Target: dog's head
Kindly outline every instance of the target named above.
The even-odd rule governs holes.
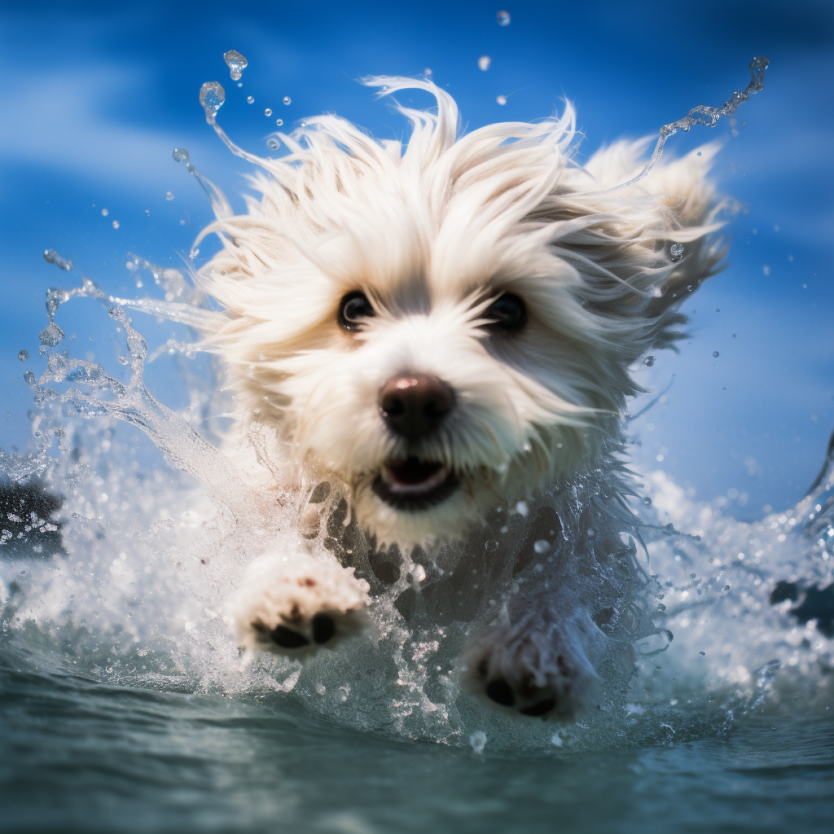
[[[637,390],[627,369],[669,327],[677,302],[715,267],[719,254],[701,245],[712,195],[702,176],[711,153],[674,162],[652,174],[654,193],[677,195],[672,200],[655,197],[642,185],[627,192],[605,191],[638,172],[643,143],[619,144],[597,154],[583,168],[573,160],[574,113],[568,104],[562,117],[535,124],[495,124],[457,138],[458,113],[452,98],[428,82],[386,78],[387,92],[418,86],[437,97],[437,115],[403,109],[413,128],[408,144],[375,141],[344,120],[322,116],[284,140],[291,155],[261,162],[268,173],[253,180],[262,199],[249,201],[249,214],[219,220],[206,230],[220,233],[225,246],[202,273],[206,286],[228,311],[228,322],[212,339],[230,366],[244,418],[261,424],[290,459],[344,485],[359,522],[382,541],[411,545],[457,537],[489,508],[514,502],[595,462],[616,428],[626,397]],[[687,258],[675,265],[668,253],[672,241],[687,241]]]

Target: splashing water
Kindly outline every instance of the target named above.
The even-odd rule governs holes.
[[[662,126],[654,151],[642,171],[633,179],[607,190],[612,191],[626,188],[644,179],[660,159],[667,139],[679,131],[688,132],[693,125],[703,125],[707,127],[714,127],[722,116],[732,116],[740,104],[763,89],[764,73],[770,62],[764,57],[754,57],[749,66],[751,81],[742,93],[736,92],[719,108],[701,105],[692,108],[687,116],[677,121]]]
[[[334,493],[314,483],[301,495],[280,490],[265,494],[246,486],[218,446],[229,394],[218,389],[212,364],[199,366],[199,341],[193,331],[220,317],[183,273],[130,253],[126,265],[131,275],[150,274],[149,295],[135,299],[113,296],[85,277],[79,287],[50,289],[45,303],[49,322],[40,337],[47,368],[24,376],[34,395],[33,452],[18,456],[0,450],[0,470],[12,484],[38,479],[65,501],[59,517],[31,517],[28,531],[0,524],[0,545],[26,555],[0,561],[0,602],[6,635],[60,658],[74,671],[112,684],[181,692],[276,693],[344,725],[469,748],[570,751],[725,734],[739,716],[802,697],[810,709],[830,697],[834,644],[812,618],[800,619],[803,594],[831,585],[834,562],[834,452],[809,495],[794,508],[748,525],[723,516],[719,504],[696,504],[661,473],[651,473],[620,528],[631,535],[619,566],[637,565],[641,539],[647,548],[609,627],[615,644],[636,642],[638,675],[616,651],[605,663],[607,693],[603,711],[555,731],[551,724],[519,724],[480,706],[462,692],[453,667],[469,625],[526,577],[512,574],[529,524],[544,509],[558,512],[567,542],[585,538],[582,508],[598,501],[611,473],[583,473],[569,493],[552,493],[510,509],[498,541],[476,531],[472,537],[493,573],[492,597],[476,585],[465,564],[386,561],[373,551]],[[273,656],[241,659],[223,607],[249,562],[275,541],[294,542],[300,516],[311,507],[320,524],[312,546],[322,558],[334,548],[372,584],[374,633],[317,656],[304,666]],[[55,320],[65,302],[86,297],[100,303],[119,342],[115,369],[54,351],[65,335]],[[149,390],[144,369],[154,360],[171,361],[190,406],[179,413],[159,402]],[[151,349],[127,310],[178,323],[185,332]],[[221,89],[200,97],[209,123],[234,154],[259,164],[265,162],[232,144],[214,118],[223,98]],[[176,149],[173,157],[201,182],[217,215],[232,211],[224,195],[195,170],[185,149]],[[770,604],[774,589],[782,580],[797,586],[793,598]],[[532,542],[535,557],[552,558],[555,535]],[[468,599],[465,613],[448,615],[459,591]],[[139,431],[154,445],[142,447]]]
[[[555,750],[552,725],[521,725],[481,707],[462,692],[453,668],[471,618],[491,607],[468,576],[468,565],[379,562],[355,524],[347,527],[344,503],[328,504],[328,494],[261,493],[246,486],[225,456],[200,435],[227,406],[211,372],[196,376],[181,368],[191,405],[188,413],[176,413],[154,399],[144,380],[145,365],[160,355],[193,356],[196,342],[169,340],[153,352],[125,312],[128,308],[195,327],[216,315],[181,273],[131,254],[127,262],[131,273],[148,272],[164,298],[115,298],[85,278],[79,288],[49,290],[46,303],[50,322],[69,299],[93,298],[103,306],[121,339],[130,379],[123,381],[99,364],[51,352],[43,374],[26,373],[38,407],[36,450],[25,457],[0,453],[1,470],[15,483],[37,476],[67,501],[61,517],[62,552],[44,550],[21,578],[18,561],[4,574],[7,624],[21,639],[36,632],[41,645],[72,660],[73,670],[120,685],[189,692],[291,693],[309,709],[345,725],[483,750],[505,748]],[[834,660],[832,640],[790,613],[792,603],[771,605],[768,598],[779,579],[824,587],[834,579],[834,466],[829,462],[812,493],[792,510],[749,525],[722,516],[718,505],[694,504],[660,472],[648,475],[646,502],[634,501],[639,518],[623,524],[646,543],[650,573],[621,605],[618,626],[638,648],[638,673],[629,686],[630,666],[613,656],[605,674],[610,688],[603,712],[559,729],[559,748],[572,751],[725,733],[738,717],[802,695],[812,705],[827,697],[824,671]],[[322,522],[314,546],[323,556],[339,536],[346,551],[341,555],[372,583],[375,633],[317,657],[301,668],[295,662],[263,656],[242,666],[223,606],[249,561],[275,540],[292,541],[303,507],[315,506]],[[518,582],[512,570],[522,530],[543,506],[556,507],[568,541],[584,531],[581,512],[607,481],[590,472],[575,481],[570,499],[556,494],[515,506],[498,541],[483,539],[483,551],[496,567],[491,602]],[[177,469],[145,464],[136,451],[135,428],[145,433]],[[449,597],[463,587],[472,604],[459,619],[447,616]],[[42,517],[28,539],[36,549],[55,521]],[[554,542],[536,539],[532,551],[546,560]]]

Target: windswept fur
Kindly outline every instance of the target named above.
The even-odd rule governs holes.
[[[248,214],[219,219],[202,233],[219,233],[225,246],[201,273],[205,287],[229,313],[224,325],[209,338],[227,362],[238,397],[238,424],[261,423],[269,442],[267,453],[289,481],[300,470],[341,483],[361,524],[382,540],[411,545],[457,537],[493,505],[520,498],[597,461],[605,438],[618,436],[618,419],[627,397],[639,391],[627,368],[653,344],[669,341],[679,301],[717,268],[722,252],[703,238],[717,227],[714,191],[705,176],[717,146],[658,166],[646,179],[626,190],[607,191],[640,171],[645,142],[619,142],[594,154],[583,166],[578,159],[574,109],[567,102],[562,115],[535,123],[498,123],[459,136],[459,113],[451,96],[427,80],[380,77],[366,81],[389,94],[416,87],[436,97],[437,114],[398,106],[413,128],[407,142],[377,141],[344,119],[322,115],[283,140],[291,154],[261,161],[264,172],[251,179],[260,199],[248,198]],[[401,372],[439,375],[457,392],[458,406],[439,432],[411,447],[384,429],[378,412],[377,393],[386,380]],[[443,462],[459,474],[465,486],[441,506],[419,514],[399,514],[376,499],[369,487],[384,460],[407,454]],[[493,339],[482,326],[485,306],[505,291],[525,300],[530,318],[524,332]],[[340,299],[354,289],[366,292],[377,315],[360,333],[344,333],[335,322]],[[685,243],[686,257],[674,264],[669,253],[672,242]]]

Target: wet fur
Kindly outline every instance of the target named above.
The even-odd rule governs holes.
[[[628,368],[649,349],[674,342],[680,302],[717,269],[724,250],[708,241],[719,206],[707,175],[716,145],[659,165],[646,179],[624,190],[611,190],[641,171],[646,142],[617,142],[579,163],[573,108],[536,124],[502,122],[460,136],[457,106],[449,95],[427,81],[379,77],[368,82],[390,93],[418,87],[436,97],[437,113],[398,108],[413,126],[408,142],[378,141],[337,116],[321,116],[282,140],[291,153],[263,161],[246,214],[220,218],[203,232],[219,234],[224,246],[200,275],[202,284],[226,310],[225,323],[208,339],[227,364],[237,399],[235,453],[239,464],[260,485],[303,491],[327,480],[377,551],[396,545],[401,554],[455,552],[457,561],[490,571],[489,560],[473,547],[484,535],[500,537],[495,519],[521,500],[565,514],[584,488],[596,496],[580,525],[562,524],[562,539],[529,569],[521,592],[505,582],[503,601],[492,614],[483,609],[459,668],[473,690],[505,708],[528,714],[568,714],[599,699],[599,672],[609,638],[598,623],[600,611],[623,603],[636,571],[624,534],[630,531],[618,458],[625,401],[640,391]],[[455,391],[457,406],[436,434],[411,444],[390,432],[379,415],[378,393],[384,382],[401,373],[422,373],[441,377]],[[384,460],[409,455],[444,463],[458,474],[462,486],[441,505],[418,512],[399,512],[381,501],[370,488]],[[302,536],[297,546],[266,554],[252,570],[271,577],[274,589],[303,562],[312,579],[320,569],[344,589],[319,592],[318,608],[349,616],[333,602],[344,590],[355,613],[369,600],[354,573],[327,553],[308,563]],[[274,591],[265,611],[263,583],[249,578],[232,605],[242,638],[252,646],[268,643],[262,636],[287,621],[291,600]],[[496,336],[484,327],[483,310],[503,291],[523,297],[530,317],[522,332]],[[361,332],[347,333],[337,325],[337,311],[344,294],[365,291],[377,314]],[[686,256],[675,264],[669,254],[672,243],[683,242]],[[589,584],[587,573],[601,568],[606,580]],[[256,609],[260,631],[252,631]]]

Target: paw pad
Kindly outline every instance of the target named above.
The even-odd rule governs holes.
[[[260,622],[252,622],[251,627],[258,633],[269,637],[275,645],[283,649],[299,649],[310,645],[310,639],[299,631],[280,624],[271,630]],[[336,635],[337,629],[333,618],[329,614],[319,613],[313,617],[310,623],[313,642],[318,645],[324,645]]]
[[[546,719],[552,717],[567,719],[573,716],[578,708],[583,708],[585,699],[577,696],[577,669],[569,659],[560,654],[555,659],[555,668],[543,677],[520,665],[510,670],[513,674],[508,674],[506,666],[496,664],[487,657],[483,657],[474,665],[471,683],[475,690],[495,704],[526,717]]]

